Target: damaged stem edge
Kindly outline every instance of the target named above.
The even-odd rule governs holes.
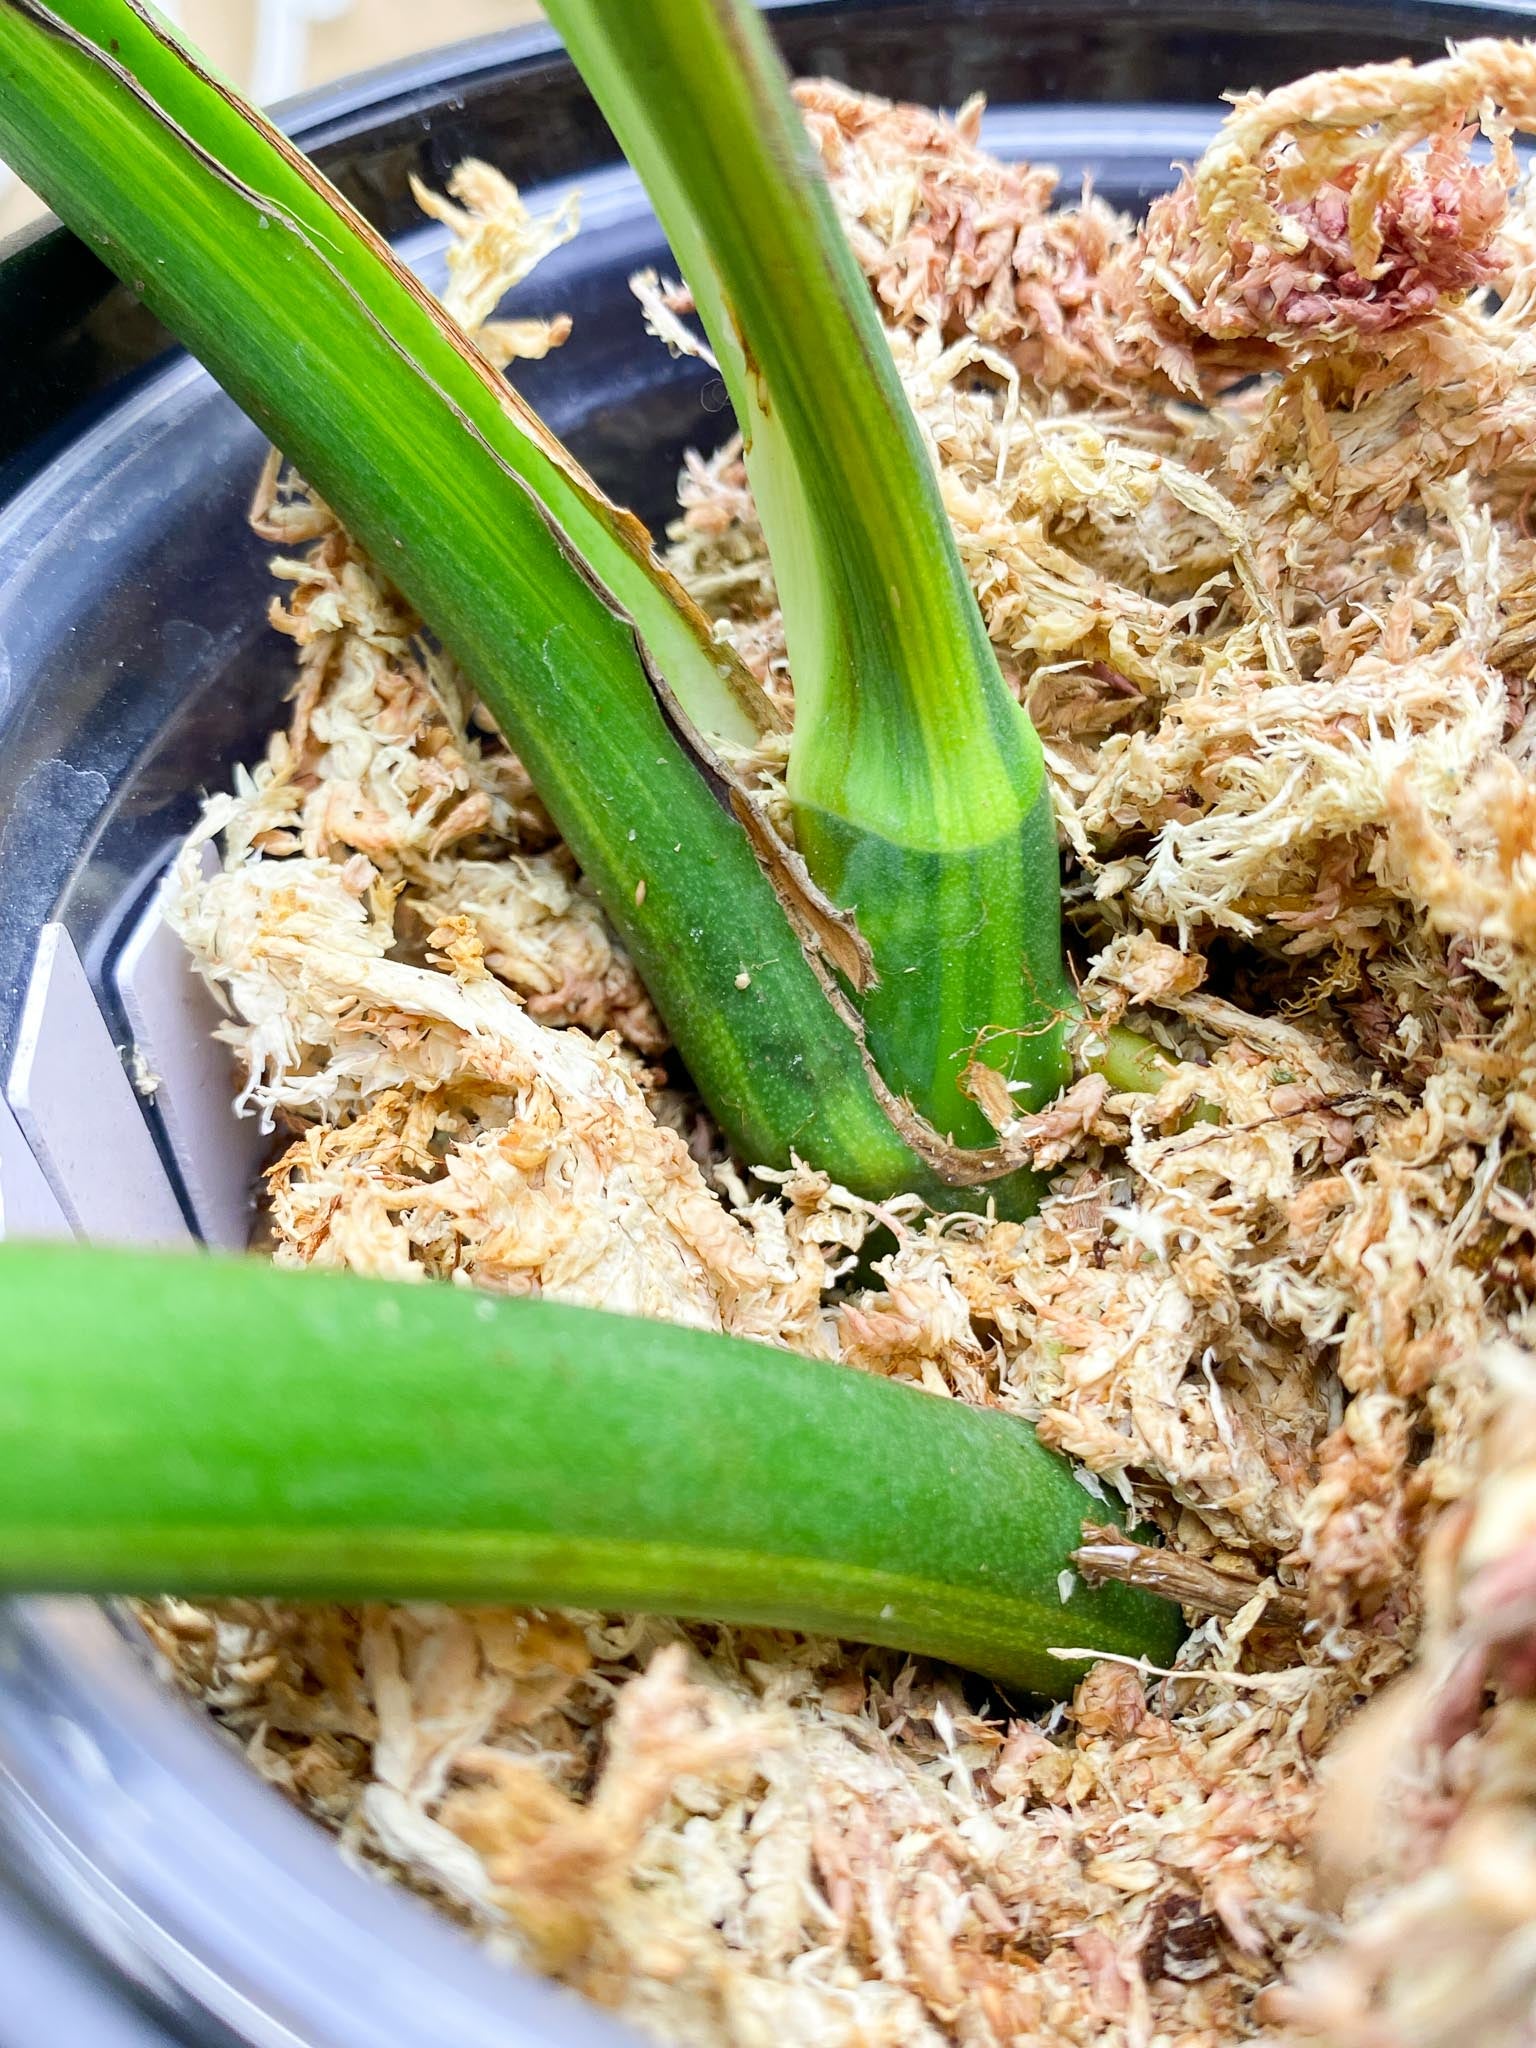
[[[618,515],[372,232],[289,144],[130,0],[0,0],[0,153],[171,327],[314,486],[442,640],[488,706],[613,921],[710,1111],[744,1160],[781,1169],[797,1157],[872,1200],[912,1190],[941,1208],[974,1207],[993,1193],[1002,1214],[1036,1207],[1040,1183],[1029,1174],[975,1192],[1010,1169],[992,1150],[965,1157],[911,1117],[898,1129],[862,1038],[827,1000],[823,963],[805,943],[747,834],[664,716],[652,670],[703,731],[709,710],[686,685],[700,645]],[[749,988],[736,982],[744,958],[754,962]]]

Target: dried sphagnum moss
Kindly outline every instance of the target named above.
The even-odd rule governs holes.
[[[1533,780],[1536,203],[1517,190],[1503,120],[1536,114],[1536,51],[1477,42],[1437,66],[1337,73],[1239,104],[1202,164],[1138,228],[1095,200],[1052,213],[1052,177],[986,156],[973,106],[952,123],[815,83],[800,94],[925,432],[990,633],[1047,739],[1089,1003],[1157,1033],[1185,1062],[1154,1100],[1085,1080],[1024,1128],[1056,1196],[1026,1225],[883,1210],[897,1242],[866,1289],[849,1274],[872,1212],[810,1172],[751,1186],[661,1069],[658,1019],[511,756],[323,506],[271,475],[260,499],[301,664],[291,727],[207,817],[225,857],[210,881],[189,852],[176,917],[207,977],[226,994],[248,1105],[285,1133],[268,1185],[275,1257],[615,1304],[762,1337],[1016,1412],[1250,1601],[1197,1627],[1176,1680],[1095,1664],[1068,1709],[1041,1720],[927,1665],[776,1634],[505,1610],[162,1607],[149,1622],[179,1677],[351,1856],[425,1891],[492,1941],[676,2042],[1216,2044],[1269,2031],[1392,2048],[1525,2039],[1536,1993],[1527,1932],[1536,1891],[1536,1383],[1528,1302],[1536,1245],[1536,803]],[[791,701],[772,583],[736,451],[689,464],[672,559],[771,691]],[[482,167],[464,175],[454,309],[472,323],[557,235]],[[784,750],[743,764],[774,792]]]

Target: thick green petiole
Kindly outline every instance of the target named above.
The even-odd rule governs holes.
[[[798,711],[788,773],[799,844],[815,879],[856,916],[880,980],[859,997],[877,1066],[932,1124],[964,1146],[987,1142],[988,1125],[957,1084],[974,1050],[1019,1083],[1020,1108],[1037,1109],[1068,1079],[1062,1022],[1074,1009],[1061,964],[1058,855],[1039,739],[1002,680],[953,541],[931,464],[764,26],[747,0],[547,0],[547,6],[629,158],[646,181],[712,341],[745,437],[746,459],[781,598]]]
[[[942,1657],[1033,1691],[1061,1693],[1081,1672],[1047,1654],[1058,1643],[1167,1660],[1182,1636],[1177,1611],[1139,1592],[1060,1586],[1089,1498],[1024,1424],[845,1368],[720,1336],[533,1300],[496,1299],[445,1285],[399,1286],[328,1273],[287,1273],[254,1260],[0,1246],[0,1585],[30,1590],[499,1600],[615,1608],[794,1627]]]
[[[184,340],[338,511],[447,644],[494,712],[623,937],[712,1112],[749,1163],[787,1166],[792,1152],[873,1198],[911,1187],[943,1206],[974,1206],[987,1195],[934,1172],[893,1127],[855,1040],[836,1014],[742,828],[720,802],[663,715],[646,668],[652,664],[698,728],[740,737],[751,731],[751,686],[652,557],[644,533],[601,495],[314,169],[129,0],[0,0],[0,152]]]

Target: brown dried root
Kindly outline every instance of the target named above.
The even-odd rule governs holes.
[[[1151,1546],[1134,1541],[1115,1525],[1105,1527],[1084,1523],[1082,1545],[1071,1553],[1071,1563],[1090,1586],[1112,1582],[1143,1588],[1192,1612],[1234,1619],[1256,1602],[1262,1619],[1296,1628],[1306,1619],[1303,1602],[1272,1581],[1261,1580],[1251,1569],[1218,1565],[1163,1546]]]

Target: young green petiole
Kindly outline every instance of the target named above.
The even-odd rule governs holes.
[[[1090,1497],[1023,1423],[849,1369],[697,1330],[440,1285],[405,1286],[243,1260],[0,1245],[0,1585],[27,1590],[501,1600],[624,1609],[799,1628],[946,1658],[1018,1686],[1055,1695],[1081,1674],[1048,1653],[1065,1642],[1167,1662],[1182,1636],[1177,1609],[1125,1587],[1088,1591],[1066,1572]]]

